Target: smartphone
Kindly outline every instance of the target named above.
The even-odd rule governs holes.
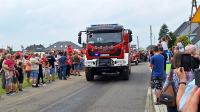
[[[184,69],[184,71],[191,71],[192,65],[192,59],[191,54],[182,54],[181,59],[181,67],[185,68]]]
[[[200,69],[198,69],[194,71],[195,79],[195,86],[196,84],[199,88],[200,86]]]

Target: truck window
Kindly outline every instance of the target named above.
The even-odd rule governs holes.
[[[90,37],[88,36],[87,42],[91,44],[99,44],[99,43],[103,44],[116,43],[120,43],[122,40],[122,36],[121,32],[117,32],[115,33],[92,33],[92,36]]]

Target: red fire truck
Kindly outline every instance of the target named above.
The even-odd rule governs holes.
[[[94,75],[120,75],[124,80],[128,80],[131,70],[131,61],[129,51],[130,53],[130,43],[132,40],[132,31],[128,29],[124,29],[124,27],[120,25],[116,24],[101,24],[99,25],[90,25],[92,26],[86,28],[86,31],[80,31],[78,35],[78,41],[80,45],[81,43],[81,36],[83,32],[85,32],[87,36],[85,48],[86,49],[85,56],[85,72],[87,81],[91,81],[94,80]]]

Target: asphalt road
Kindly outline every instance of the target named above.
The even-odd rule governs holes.
[[[79,77],[74,77],[66,81],[58,81],[53,84],[48,85],[45,87],[35,89],[31,88],[25,89],[24,92],[17,94],[13,96],[3,96],[0,100],[0,112],[144,112],[145,108],[147,89],[149,85],[149,72],[146,64],[142,63],[137,66],[132,66],[132,70],[129,81],[122,81],[115,77],[97,77],[96,81],[90,82],[85,81],[85,76]]]

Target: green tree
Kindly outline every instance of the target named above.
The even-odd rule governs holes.
[[[172,39],[168,41],[168,47],[171,48],[176,44],[176,39],[177,41],[176,37],[173,32],[169,32],[169,37]]]
[[[167,25],[165,24],[164,23],[161,27],[159,34],[159,40],[161,40],[161,38],[166,36],[168,34],[169,30]]]
[[[177,40],[177,42],[183,42],[181,43],[185,46],[183,47],[187,46],[187,45],[192,43],[187,36],[183,35],[181,36],[179,36]]]

